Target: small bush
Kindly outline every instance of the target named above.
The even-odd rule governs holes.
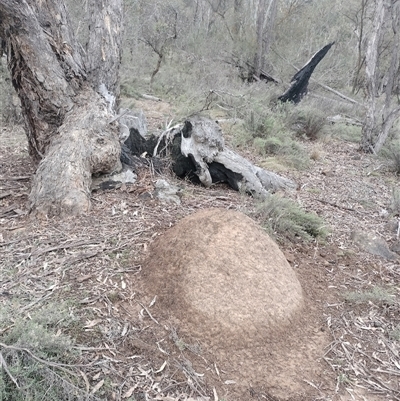
[[[264,201],[257,206],[257,215],[261,218],[263,226],[272,234],[285,237],[290,240],[303,239],[301,240],[310,241],[317,238],[323,240],[327,237],[328,231],[322,219],[315,214],[305,211],[292,201],[275,194],[270,196]]]
[[[258,124],[257,129],[252,134],[254,138],[252,144],[262,156],[272,155],[284,160],[282,161],[289,166],[301,170],[307,168],[310,160],[308,154],[300,143],[295,140],[293,132],[289,131],[285,126],[285,121],[287,113],[286,108],[282,108],[276,109],[273,114],[267,114],[262,122]]]
[[[400,190],[396,188],[393,188],[392,191],[391,203],[389,208],[392,215],[396,216],[400,216]]]
[[[348,302],[360,304],[371,302],[378,304],[387,304],[391,305],[395,303],[395,296],[389,290],[379,287],[374,287],[371,291],[353,292],[349,292],[344,294],[344,299]]]
[[[399,325],[393,329],[394,330],[389,331],[389,338],[396,341],[400,341],[400,325]]]
[[[89,395],[85,391],[80,389],[75,378],[80,376],[66,369],[64,365],[58,370],[58,364],[71,364],[78,356],[77,352],[73,347],[73,340],[61,331],[61,329],[76,324],[76,319],[71,315],[67,304],[52,304],[30,313],[29,319],[15,313],[10,306],[0,309],[0,327],[9,327],[0,334],[1,354],[7,369],[0,370],[0,401],[21,401],[25,400],[36,401],[93,400],[96,398]]]
[[[315,108],[308,106],[303,106],[299,105],[292,110],[290,114],[289,121],[289,125],[290,129],[294,131],[296,135],[301,138],[304,137],[310,140],[314,141],[320,138],[324,130],[326,123],[326,118],[323,112]]]
[[[391,143],[385,148],[381,151],[381,156],[388,161],[389,165],[389,167],[394,173],[399,174],[400,174],[400,143],[397,141]]]
[[[361,126],[348,125],[341,123],[335,123],[326,128],[327,130],[333,137],[338,138],[344,141],[355,143],[359,143],[361,139]]]
[[[268,154],[277,155],[283,148],[284,150],[284,144],[280,138],[276,137],[270,137],[265,140],[265,149]]]

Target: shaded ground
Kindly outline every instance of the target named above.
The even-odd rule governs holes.
[[[14,315],[29,318],[29,314],[51,302],[73,301],[73,312],[81,323],[74,333],[80,346],[81,384],[99,398],[137,400],[151,399],[170,400],[180,399],[261,400],[338,400],[363,399],[371,400],[400,399],[400,324],[399,289],[400,269],[397,259],[388,260],[369,253],[364,241],[354,241],[361,233],[380,236],[396,250],[398,221],[386,213],[392,201],[392,189],[399,181],[378,159],[357,153],[357,145],[329,139],[317,144],[318,156],[310,169],[303,172],[287,171],[286,175],[299,183],[299,190],[291,196],[307,209],[317,212],[331,226],[331,236],[326,244],[279,243],[298,276],[305,294],[306,310],[300,324],[289,330],[285,339],[262,347],[235,349],[211,346],[200,338],[195,338],[183,327],[176,326],[147,291],[143,279],[143,263],[153,240],[183,217],[203,208],[217,207],[242,211],[255,217],[253,200],[232,191],[224,186],[214,186],[209,190],[176,181],[182,188],[181,206],[160,204],[152,195],[156,178],[151,171],[143,171],[134,185],[111,191],[92,193],[92,212],[82,218],[63,221],[31,221],[27,215],[26,204],[33,169],[26,151],[23,134],[18,127],[0,129],[0,251],[1,280],[0,299],[3,308],[12,307]],[[156,130],[170,111],[166,104],[141,102],[151,126]],[[310,152],[316,151],[315,145],[309,144]],[[0,327],[1,334],[10,328]]]

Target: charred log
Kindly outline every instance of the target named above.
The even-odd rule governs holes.
[[[224,141],[220,127],[212,120],[199,116],[193,116],[170,132],[169,141],[162,137],[160,147],[160,139],[148,138],[142,146],[149,154],[156,141],[160,149],[165,149],[172,160],[172,170],[178,177],[187,179],[196,184],[201,184],[207,187],[216,183],[226,183],[235,190],[245,192],[256,196],[263,197],[280,189],[295,189],[295,183],[274,173],[266,171],[254,165],[247,160],[225,146]]]
[[[324,47],[312,56],[312,57],[294,76],[291,81],[291,85],[285,93],[278,98],[282,102],[288,102],[299,103],[302,99],[308,92],[308,84],[312,74],[316,67],[319,63],[324,57],[335,42],[332,42]]]

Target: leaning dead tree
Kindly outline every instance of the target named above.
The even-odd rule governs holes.
[[[291,81],[291,86],[287,89],[285,93],[278,98],[282,102],[288,102],[299,103],[303,97],[307,94],[308,88],[308,84],[312,74],[319,63],[325,56],[334,43],[332,42],[324,47],[314,54],[311,58],[294,76]]]
[[[37,1],[33,0],[0,0],[0,36],[3,40],[13,85],[20,98],[25,119],[30,154],[38,164],[29,199],[31,211],[42,215],[78,214],[87,210],[90,205],[90,186],[92,174],[111,171],[119,167],[120,147],[116,122],[111,123],[119,93],[118,74],[120,61],[121,41],[122,0],[90,0],[86,3],[90,22],[90,36],[85,58],[75,37],[64,2],[60,0]]]

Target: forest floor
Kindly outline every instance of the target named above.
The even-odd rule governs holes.
[[[400,205],[393,196],[393,188],[398,185],[398,178],[376,157],[359,153],[357,144],[330,137],[304,144],[314,156],[311,166],[303,171],[288,169],[278,173],[298,182],[298,191],[286,194],[309,211],[313,211],[323,218],[331,231],[326,243],[289,242],[278,238],[279,245],[300,280],[305,298],[306,324],[289,328],[286,337],[264,347],[236,349],[226,348],[212,354],[200,338],[191,338],[183,328],[174,326],[156,309],[157,301],[148,292],[142,278],[143,262],[154,239],[187,215],[201,209],[214,207],[241,211],[256,219],[255,200],[219,184],[206,189],[176,179],[166,172],[165,178],[182,188],[181,205],[163,204],[153,196],[155,182],[159,177],[151,170],[141,171],[135,184],[108,191],[97,191],[92,194],[92,209],[86,216],[62,220],[34,220],[28,215],[27,202],[33,168],[27,153],[27,145],[21,127],[3,127],[0,131],[0,297],[1,307],[12,314],[10,326],[0,328],[0,335],[5,335],[19,319],[31,319],[35,312],[52,304],[63,306],[67,301],[70,315],[77,319],[73,328],[58,326],[58,332],[75,336],[79,356],[68,369],[80,372],[75,378],[90,394],[91,399],[126,400],[222,400],[229,401],[266,400],[400,400],[400,267],[398,255]],[[144,109],[150,130],[160,130],[172,115],[170,106],[164,102],[138,101],[136,107]],[[244,152],[244,156],[262,164],[262,160]]]

